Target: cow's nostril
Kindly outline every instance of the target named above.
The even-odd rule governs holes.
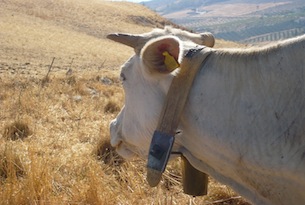
[[[120,141],[117,145],[116,148],[119,148],[122,144],[124,142]]]
[[[117,129],[117,122],[118,121],[115,120],[111,121],[110,126],[110,140],[111,138],[110,143],[112,147],[114,147],[118,146],[118,143],[119,145],[121,140],[119,139],[120,137],[118,133],[119,133]]]

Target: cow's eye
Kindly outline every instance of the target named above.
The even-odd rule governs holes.
[[[120,79],[122,82],[126,80],[126,78],[124,74],[125,73],[121,73],[120,75]]]

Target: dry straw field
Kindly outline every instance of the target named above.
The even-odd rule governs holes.
[[[156,188],[150,188],[145,181],[145,161],[124,162],[109,145],[108,123],[116,116],[123,104],[124,96],[119,79],[119,67],[132,53],[131,49],[111,42],[105,39],[106,34],[116,31],[138,33],[150,31],[154,27],[161,27],[168,22],[142,6],[129,3],[108,2],[99,0],[27,0],[0,1],[0,149],[0,204],[16,205],[23,204],[55,205],[66,204],[76,205],[131,204],[248,204],[227,187],[217,183],[211,179],[208,196],[193,198],[182,193],[180,166],[178,163],[171,163],[160,185]],[[226,46],[231,43],[223,43],[218,46]]]

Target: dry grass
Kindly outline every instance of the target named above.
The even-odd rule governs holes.
[[[0,205],[13,204],[73,204],[77,205],[94,204],[234,204],[246,204],[241,198],[231,198],[236,195],[227,187],[211,181],[208,196],[193,198],[182,193],[180,163],[172,162],[168,168],[160,185],[156,188],[150,188],[145,180],[145,162],[141,161],[126,162],[118,156],[109,144],[109,123],[116,115],[123,104],[124,98],[120,82],[118,66],[131,55],[132,50],[104,39],[105,34],[116,31],[139,33],[149,31],[154,25],[162,25],[164,20],[141,6],[128,3],[113,3],[93,0],[89,2],[82,0],[56,0],[52,1],[34,0],[27,1],[13,0],[0,2],[0,88]],[[55,56],[54,63],[50,65]]]
[[[0,106],[1,112],[1,121],[0,130],[5,130],[0,138],[2,154],[1,158],[4,164],[2,184],[0,195],[2,204],[151,204],[187,204],[193,199],[183,194],[181,188],[181,176],[179,164],[171,164],[160,186],[154,189],[149,188],[145,180],[145,161],[125,162],[119,157],[109,145],[109,136],[108,125],[118,112],[118,107],[122,106],[123,94],[120,84],[115,82],[110,85],[105,84],[96,77],[99,73],[91,72],[85,76],[76,73],[71,84],[71,77],[57,76],[51,73],[50,80],[43,88],[40,79],[25,78],[17,75],[1,82],[1,87],[6,87],[1,92],[1,96],[7,96]],[[194,199],[194,204],[204,203],[234,196],[233,192],[224,186],[215,185],[211,182],[210,196]],[[16,127],[16,118],[25,123],[16,130],[21,130],[28,126],[31,130],[31,134],[22,140],[12,141],[5,136],[8,128]],[[103,70],[104,75],[115,80],[114,73]],[[230,204],[238,204],[239,199],[232,199]]]

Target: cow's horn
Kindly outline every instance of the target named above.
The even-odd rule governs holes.
[[[206,33],[200,33],[201,38],[202,42],[202,46],[203,45],[210,47],[213,47],[215,43],[215,39],[212,33],[208,32],[204,32]]]
[[[214,36],[211,33],[207,32],[198,34],[192,33],[187,32],[187,34],[188,38],[189,38],[194,42],[200,45],[203,45],[209,47],[213,47],[215,42]]]
[[[129,46],[133,48],[136,48],[138,46],[139,42],[139,41],[142,37],[138,35],[125,34],[117,33],[113,33],[115,34],[111,34],[107,35],[107,38],[112,40],[123,44]]]

